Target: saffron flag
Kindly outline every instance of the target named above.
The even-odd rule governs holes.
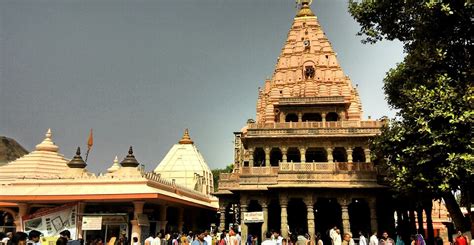
[[[93,145],[93,131],[94,130],[90,129],[90,132],[87,144],[88,148],[89,151],[92,147]]]

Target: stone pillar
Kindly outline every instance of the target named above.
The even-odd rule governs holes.
[[[313,206],[314,204],[312,196],[310,194],[310,196],[304,199],[307,209],[307,213],[308,231],[309,236],[310,234],[312,244],[314,244],[315,240],[315,219]]]
[[[326,127],[326,113],[321,113],[323,127]]]
[[[178,231],[181,232],[183,231],[184,221],[184,208],[180,207],[178,209]]]
[[[132,225],[132,234],[136,235],[138,239],[139,244],[140,243],[141,233],[141,229],[139,225],[138,217],[143,214],[143,209],[145,202],[143,201],[135,201],[134,203],[133,201],[134,209],[134,213],[133,217],[134,219],[130,221]],[[130,239],[131,244],[133,243],[132,239]]]
[[[306,161],[305,153],[306,151],[306,147],[301,147],[299,148],[300,154],[301,163],[305,163]]]
[[[18,217],[14,217],[15,219],[14,223],[16,227],[16,231],[24,231],[23,228],[22,222],[21,221],[23,216],[27,215],[29,210],[29,205],[25,203],[18,203],[18,206],[19,210],[17,216]]]
[[[253,152],[254,154],[254,150],[253,148],[249,148],[248,150],[249,154],[249,167],[253,167],[254,165],[254,157]]]
[[[302,116],[303,116],[302,112],[298,112],[298,122],[302,122]]]
[[[266,167],[270,167],[271,166],[270,161],[270,155],[271,149],[270,147],[266,147],[264,148],[265,154],[265,165]]]
[[[328,163],[333,163],[333,158],[332,149],[333,148],[330,147],[326,148],[327,154]]]
[[[219,222],[219,231],[222,232],[225,230],[225,222],[226,222],[225,218],[226,210],[226,206],[224,202],[219,208],[220,215]]]
[[[284,112],[280,112],[280,116],[279,114],[280,118],[279,116],[280,120],[279,121],[280,123],[285,122],[285,118],[286,116]]]
[[[281,235],[286,238],[287,237],[289,232],[288,229],[287,213],[288,201],[288,196],[284,194],[280,193],[279,199],[281,210]]]
[[[347,162],[352,163],[353,161],[353,157],[352,155],[353,151],[352,147],[347,147],[346,150],[347,158]]]
[[[371,161],[371,155],[370,157],[371,152],[369,148],[365,148],[367,149],[364,149],[365,158],[365,162],[368,163],[372,162]]]
[[[266,200],[262,200],[261,203],[264,219],[263,224],[262,222],[261,233],[262,241],[265,237],[265,234],[268,230],[268,201]]]
[[[287,147],[281,147],[282,157],[282,162],[286,163],[287,161]]]
[[[342,215],[343,232],[346,233],[351,232],[350,229],[350,224],[348,207],[349,203],[348,198],[338,198],[338,201],[341,207]]]
[[[159,208],[159,227],[160,231],[162,230],[166,231],[167,219],[167,206],[165,205],[160,205]]]
[[[241,198],[240,211],[240,216],[241,222],[240,220],[241,230],[241,238],[242,236],[241,243],[244,244],[245,244],[247,236],[248,236],[248,229],[247,224],[244,223],[244,217],[243,217],[245,212],[247,212],[247,205],[246,203],[242,203],[243,200]]]
[[[370,219],[372,233],[373,232],[378,230],[378,226],[376,212],[376,198],[374,197],[370,197],[368,200],[369,207],[370,211]]]
[[[78,238],[83,238],[82,233],[83,235],[82,228],[82,220],[86,205],[87,204],[83,202],[79,202],[78,204],[77,215],[76,213],[77,221],[77,234]]]

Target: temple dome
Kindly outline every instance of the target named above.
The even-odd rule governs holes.
[[[203,157],[189,136],[189,131],[186,129],[182,139],[180,140],[178,144],[173,145],[172,147],[163,159],[155,169],[154,172],[159,174],[166,179],[174,179],[175,183],[197,191],[199,191],[205,194],[210,194],[213,190],[214,186],[213,181],[213,177],[211,171]]]
[[[59,148],[52,140],[52,134],[51,129],[48,129],[44,140],[36,146],[36,150],[3,166],[0,167],[0,179],[12,179],[35,178],[44,178],[61,177],[68,168],[67,164],[68,160],[64,158],[63,154],[58,153]]]

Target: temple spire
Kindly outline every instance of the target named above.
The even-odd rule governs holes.
[[[81,156],[80,147],[78,147],[76,151],[76,154],[70,162],[66,164],[71,168],[85,168],[87,165],[84,161]]]
[[[50,128],[46,131],[45,138],[40,144],[36,145],[36,150],[41,151],[46,151],[57,152],[58,150],[58,146],[56,146],[52,140],[52,132]]]
[[[310,7],[312,0],[297,0],[297,2],[300,7],[300,8],[296,16],[297,17],[315,16]]]
[[[122,167],[135,167],[135,168],[139,166],[139,164],[134,155],[133,154],[133,149],[131,145],[128,152],[129,154],[123,159],[124,160],[120,163]]]
[[[184,132],[184,134],[182,138],[179,142],[179,144],[192,144],[194,143],[191,139],[189,135],[189,130],[186,128]]]

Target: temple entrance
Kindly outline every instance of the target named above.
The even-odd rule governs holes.
[[[270,162],[271,166],[279,166],[279,162],[283,161],[282,160],[282,153],[280,149],[278,148],[272,148],[271,152],[270,153]]]
[[[248,235],[252,235],[252,237],[257,237],[258,239],[258,244],[261,244],[262,240],[263,241],[261,236],[262,232],[262,223],[260,222],[258,223],[248,223],[246,224],[248,228]],[[257,200],[251,200],[248,207],[247,211],[250,212],[255,212],[262,211],[262,208],[260,204],[259,204]]]
[[[316,233],[320,233],[324,244],[331,244],[331,240],[329,236],[329,230],[335,226],[342,230],[342,215],[341,208],[336,199],[318,198],[317,202],[314,207],[315,215],[315,223]]]
[[[291,199],[288,204],[288,221],[289,229],[291,233],[305,234],[308,230],[307,213],[307,209],[306,204],[302,201],[303,200],[299,198],[297,199]]]
[[[280,231],[281,227],[281,208],[278,200],[272,200],[268,206],[268,231],[270,231],[275,230]]]
[[[352,203],[348,206],[349,211],[350,223],[351,230],[353,234],[358,234],[359,231],[361,231],[365,234],[369,234],[371,233],[370,228],[370,211],[368,205],[366,201],[362,199],[354,199]]]

